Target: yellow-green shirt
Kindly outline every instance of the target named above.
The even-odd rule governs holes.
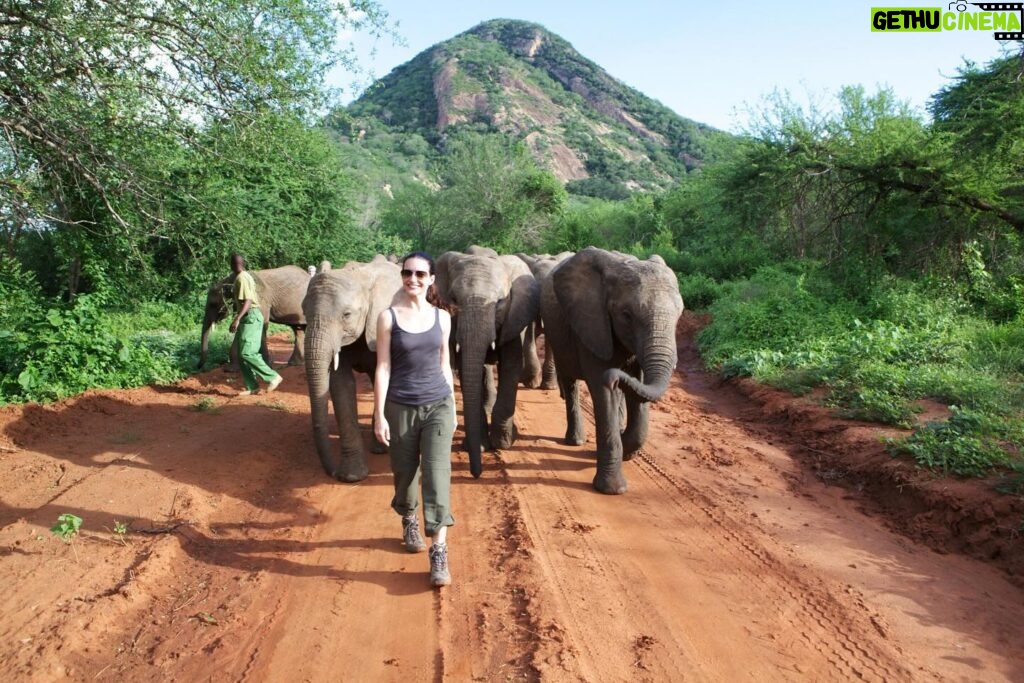
[[[254,279],[250,273],[246,271],[242,271],[236,278],[233,285],[233,291],[235,299],[239,302],[246,300],[250,300],[253,307],[258,307],[260,303],[257,293],[256,285]]]

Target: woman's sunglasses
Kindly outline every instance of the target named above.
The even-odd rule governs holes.
[[[409,278],[415,275],[416,278],[422,280],[429,278],[430,273],[426,271],[419,270],[401,269],[401,276],[404,278]]]

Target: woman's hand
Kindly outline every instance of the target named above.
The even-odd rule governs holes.
[[[382,415],[377,415],[374,421],[374,433],[377,440],[385,446],[390,446],[390,428],[387,419]]]

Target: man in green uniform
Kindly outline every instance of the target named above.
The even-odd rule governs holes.
[[[257,379],[261,379],[269,383],[267,391],[272,393],[283,380],[282,376],[273,370],[264,360],[261,354],[262,337],[264,322],[255,282],[251,274],[245,270],[245,260],[240,254],[232,254],[231,259],[232,270],[236,275],[233,287],[233,296],[237,313],[230,326],[230,332],[237,332],[241,371],[246,389],[240,392],[238,396],[247,396],[257,392],[259,388]]]

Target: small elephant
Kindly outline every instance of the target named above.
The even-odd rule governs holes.
[[[586,440],[580,405],[578,381],[585,380],[593,401],[597,436],[597,472],[592,485],[603,494],[622,494],[628,489],[621,465],[643,446],[648,430],[649,402],[658,400],[667,389],[677,362],[675,328],[684,308],[676,276],[657,255],[646,260],[589,247],[557,265],[542,285],[541,306],[548,349],[554,351],[559,385],[566,404],[567,425],[566,442],[577,446]],[[625,400],[626,428],[621,430],[620,411]]]
[[[265,321],[261,345],[261,353],[266,361],[270,364],[270,356],[266,340],[267,327],[270,322],[291,326],[295,336],[294,349],[288,365],[297,365],[303,362],[303,335],[305,327],[302,304],[310,278],[307,271],[296,266],[286,266],[279,268],[250,271],[256,283],[262,315]],[[235,275],[233,274],[211,286],[208,291],[202,328],[199,368],[204,366],[208,355],[209,335],[214,324],[233,314],[233,287]],[[232,366],[237,367],[237,339],[232,343],[231,354]]]
[[[539,308],[539,287],[528,267],[515,256],[499,256],[479,251],[475,253],[446,252],[437,259],[435,283],[442,298],[455,306],[453,321],[454,358],[458,369],[462,393],[466,441],[472,476],[479,477],[482,472],[481,452],[488,429],[487,408],[492,399],[482,394],[494,392],[489,433],[489,448],[506,448],[517,438],[513,421],[518,384],[524,372],[524,355],[528,372],[539,375],[540,366],[531,337],[526,338],[526,331],[537,317]],[[498,384],[495,392],[490,364],[497,363]]]
[[[324,470],[339,481],[356,482],[368,477],[367,459],[358,424],[355,371],[367,373],[372,380],[376,364],[376,321],[380,313],[386,310],[401,287],[400,267],[380,256],[371,263],[351,262],[334,271],[327,262],[321,264],[318,274],[313,277],[302,305],[307,323],[305,342],[305,363],[315,445]],[[330,444],[328,413],[328,395],[332,401],[340,439],[340,457],[335,455]]]
[[[515,254],[527,264],[541,288],[545,279],[549,276],[551,272],[559,263],[572,256],[574,252],[566,251],[553,256],[548,254],[536,255],[530,255],[519,253]],[[549,390],[557,388],[557,379],[553,352],[545,350],[539,385],[526,383],[529,388],[538,388]],[[543,317],[539,316],[534,325],[534,338],[537,339],[544,334]]]

